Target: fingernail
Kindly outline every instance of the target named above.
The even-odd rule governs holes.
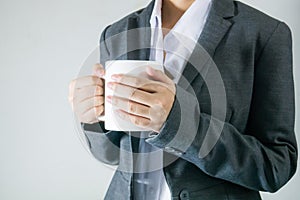
[[[104,74],[104,70],[97,69],[96,71],[96,75],[100,77],[102,77]]]
[[[113,83],[112,82],[108,82],[107,85],[108,88],[113,89]]]
[[[112,96],[107,96],[106,99],[108,103],[112,103]]]

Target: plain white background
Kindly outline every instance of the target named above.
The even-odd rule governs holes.
[[[79,200],[86,199],[91,200],[102,199],[110,181],[113,170],[100,163],[90,156],[82,146],[77,136],[72,114],[67,99],[69,81],[75,77],[87,56],[97,47],[100,33],[106,25],[137,9],[145,6],[150,0],[113,0],[109,1],[97,0],[74,1],[70,0],[29,0],[25,1],[17,0],[0,0],[0,92],[0,122],[1,126],[0,139],[0,200],[35,200],[39,199],[48,200]],[[300,2],[296,0],[243,0],[246,2],[273,16],[286,22],[292,28],[294,39],[294,74],[296,85],[297,110],[296,121],[296,133],[299,133],[299,73],[300,31],[298,11],[300,7]],[[280,200],[284,199],[295,200],[300,199],[300,195],[297,187],[300,183],[300,176],[298,172],[285,187],[275,194],[263,194],[264,199]]]

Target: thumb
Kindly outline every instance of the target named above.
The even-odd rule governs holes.
[[[98,63],[94,65],[93,68],[93,75],[95,75],[99,77],[100,78],[101,78],[105,75],[105,71],[103,65],[102,65]]]
[[[170,84],[174,82],[165,74],[160,70],[153,69],[152,67],[148,66],[147,65],[146,71],[149,76],[153,79],[157,81],[164,82],[162,83]]]

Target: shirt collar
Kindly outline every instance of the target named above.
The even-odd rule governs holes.
[[[162,0],[155,0],[155,1],[152,13],[150,19],[150,23],[151,29],[156,27],[161,28],[161,12],[162,4]]]
[[[204,22],[205,22],[209,12],[211,5],[211,1],[213,0],[195,0],[194,2],[186,11],[178,21],[175,25],[170,32],[178,33],[179,34],[184,36],[185,37],[190,38],[195,41],[197,41],[204,26]],[[156,28],[162,29],[161,9],[162,7],[162,0],[155,0],[155,1],[152,13],[150,19],[150,26],[152,31]],[[153,44],[153,38],[151,35],[151,44]]]

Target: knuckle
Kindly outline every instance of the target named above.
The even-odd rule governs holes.
[[[137,89],[132,89],[130,97],[132,98],[130,99],[140,99],[141,97],[141,96],[137,91]]]
[[[130,102],[128,104],[129,110],[130,112],[135,113],[136,111],[136,107],[134,103]]]

